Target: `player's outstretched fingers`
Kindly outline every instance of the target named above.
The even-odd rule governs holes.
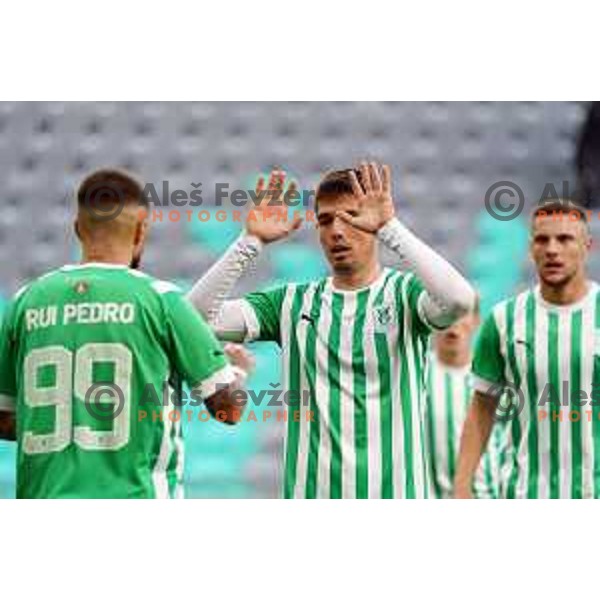
[[[382,179],[380,173],[380,168],[378,164],[372,161],[369,165],[370,176],[372,185],[373,192],[381,192],[383,188],[382,183]]]
[[[389,165],[384,164],[382,167],[382,182],[383,190],[386,194],[391,192],[391,170]]]
[[[371,180],[369,164],[363,161],[360,166],[360,172],[362,180],[362,184],[366,194],[372,191],[373,186]]]
[[[351,186],[352,186],[353,194],[359,198],[361,198],[365,193],[357,177],[354,169],[349,170],[349,175]]]

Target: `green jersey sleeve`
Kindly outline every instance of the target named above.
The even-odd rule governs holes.
[[[477,380],[482,380],[486,383],[491,384],[501,384],[505,382],[505,362],[501,352],[500,343],[500,337],[493,311],[485,321],[481,329],[477,340],[472,369],[473,374]]]
[[[221,346],[213,332],[203,318],[176,287],[172,286],[171,290],[163,294],[171,356],[174,367],[190,387],[199,389],[201,397],[206,398],[215,393],[219,386],[231,384],[235,379],[235,374]]]
[[[4,316],[0,332],[0,410],[5,411],[14,412],[17,393],[16,380],[16,342],[13,331],[13,322],[14,304],[11,305]]]
[[[256,316],[258,323],[259,331],[258,335],[255,339],[262,341],[274,341],[279,343],[281,335],[280,328],[280,321],[283,302],[286,292],[287,286],[283,286],[264,291],[247,294],[244,298],[252,308]]]
[[[417,332],[420,336],[428,336],[431,332],[433,328],[428,322],[422,312],[422,299],[426,291],[424,286],[420,279],[415,275],[411,273],[407,286],[407,293],[408,307],[412,316],[412,321],[416,328]]]

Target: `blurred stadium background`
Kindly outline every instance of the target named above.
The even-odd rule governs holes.
[[[232,189],[251,187],[257,174],[277,164],[287,169],[305,189],[313,189],[324,170],[352,165],[362,158],[375,158],[392,164],[398,215],[424,239],[456,263],[479,288],[484,313],[498,300],[526,284],[532,274],[526,258],[527,214],[509,222],[496,221],[487,214],[482,200],[492,183],[508,179],[523,188],[528,205],[538,200],[548,182],[561,192],[563,180],[575,187],[582,129],[594,107],[589,103],[574,102],[448,103],[443,102],[373,103],[38,103],[0,102],[0,310],[22,283],[60,265],[78,260],[77,245],[72,230],[74,186],[88,170],[107,165],[126,167],[159,188],[166,179],[171,189],[191,190],[190,182],[202,182],[203,209],[211,208],[215,183],[229,183]],[[186,496],[191,497],[277,497],[282,426],[271,420],[265,423],[245,423],[233,430],[216,423],[196,423],[186,428]],[[154,222],[143,266],[146,271],[189,287],[239,233],[238,223],[170,221]],[[280,282],[310,279],[325,272],[313,227],[305,227],[292,241],[268,248],[255,272],[240,283],[239,293]],[[249,385],[260,390],[279,380],[277,346],[256,343],[257,370]],[[14,497],[14,449],[0,443],[0,497]],[[592,252],[591,276],[600,277],[599,253]]]

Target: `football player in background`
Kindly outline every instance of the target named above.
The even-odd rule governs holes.
[[[492,430],[499,395],[508,387],[512,395],[521,399],[509,424],[510,469],[501,491],[502,498],[600,498],[600,426],[597,391],[600,386],[600,362],[598,358],[598,333],[600,326],[600,287],[587,277],[586,266],[591,240],[585,209],[570,201],[562,200],[535,208],[531,224],[530,251],[537,273],[538,285],[496,305],[480,331],[473,364],[475,394],[464,428],[455,481],[455,495],[460,498],[471,498],[472,480]]]
[[[443,258],[415,236],[395,217],[390,168],[366,163],[359,168],[332,172],[324,177],[317,190],[316,205],[319,239],[333,275],[321,280],[252,293],[239,300],[228,299],[234,285],[268,244],[285,238],[300,225],[299,219],[287,220],[287,206],[278,207],[270,200],[293,198],[294,184],[285,191],[285,173],[273,171],[263,201],[250,218],[240,238],[193,288],[189,298],[224,339],[277,341],[281,348],[285,387],[298,401],[291,408],[300,411],[301,418],[287,421],[283,493],[284,497],[369,498],[427,498],[429,491],[423,427],[425,351],[431,330],[444,329],[474,308],[475,292],[462,276]],[[386,245],[408,271],[382,268],[377,245]],[[257,192],[263,192],[264,180],[260,180]]]
[[[68,265],[47,274],[18,290],[4,317],[0,346],[0,427],[5,437],[17,437],[17,498],[165,498],[179,495],[181,450],[173,422],[168,416],[174,406],[163,402],[163,391],[169,382],[186,381],[214,416],[229,424],[240,419],[240,408],[231,398],[231,390],[240,386],[243,374],[230,365],[221,346],[203,319],[173,284],[155,279],[129,267],[139,265],[148,229],[147,210],[143,209],[142,186],[126,173],[116,170],[102,170],[92,174],[79,186],[76,231],[82,246],[82,264]]]
[[[427,366],[427,400],[426,415],[428,447],[428,455],[430,459],[434,496],[439,499],[454,498],[453,486],[461,433],[468,408],[473,396],[471,368],[473,337],[479,324],[479,315],[477,310],[463,317],[443,332],[436,333],[433,337],[433,348]],[[503,454],[504,427],[499,423],[494,432],[492,440],[487,451],[480,462],[474,481],[473,493],[478,498],[498,498]]]

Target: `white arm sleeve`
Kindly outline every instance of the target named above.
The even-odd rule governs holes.
[[[382,243],[397,254],[403,263],[419,277],[425,287],[426,291],[422,298],[421,312],[429,324],[438,330],[446,328],[473,309],[475,305],[476,295],[472,287],[452,265],[417,237],[397,219],[393,218],[381,228],[377,234]]]
[[[221,307],[213,322],[210,323],[217,337],[221,340],[235,342],[248,342],[258,339],[260,332],[260,326],[256,315],[250,303],[243,299],[224,301]]]
[[[193,287],[188,294],[188,298],[194,306],[206,319],[213,328],[220,339],[239,342],[250,341],[258,336],[258,323],[254,311],[247,301],[241,300],[225,301],[241,276],[253,265],[261,251],[263,246],[262,242],[256,237],[243,233],[226,252]]]

